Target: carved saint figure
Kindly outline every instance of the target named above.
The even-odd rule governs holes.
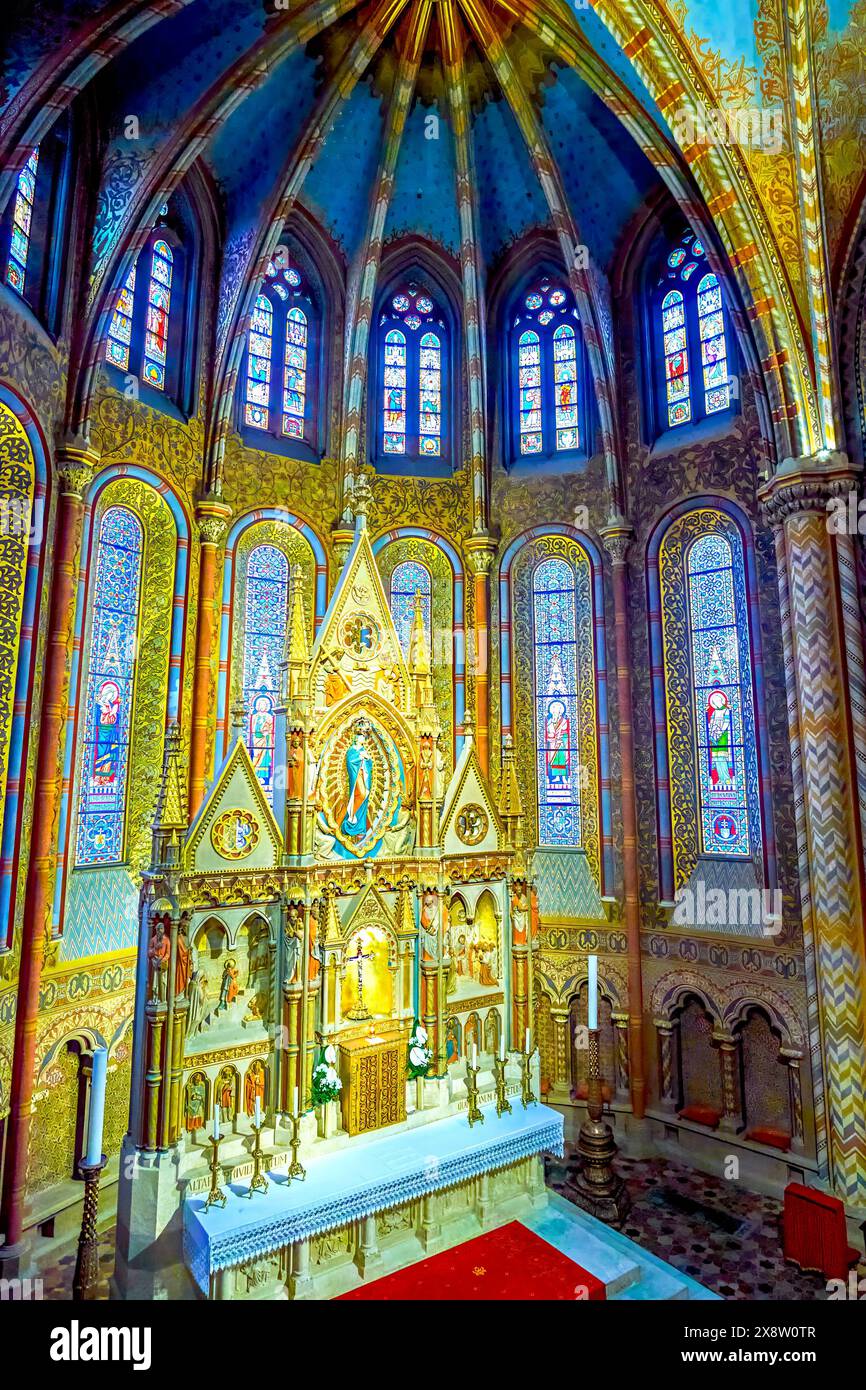
[[[255,1114],[255,1103],[257,1096],[263,1112],[265,1107],[265,1070],[264,1063],[258,1059],[254,1059],[250,1064],[245,1077],[244,1088],[244,1109],[246,1114],[251,1117]]]
[[[189,1080],[186,1093],[185,1120],[185,1127],[188,1132],[194,1132],[204,1127],[205,1119],[206,1097],[206,1082],[203,1074],[197,1071]]]
[[[352,838],[361,838],[368,831],[368,815],[373,763],[366,745],[366,721],[358,721],[352,742],[346,750],[345,760],[348,785],[348,794],[345,813],[341,827],[342,833]]]
[[[295,730],[290,734],[287,753],[287,791],[289,800],[302,800],[303,792],[304,756],[303,737],[299,731]]]
[[[220,1119],[224,1122],[233,1120],[236,1112],[236,1075],[231,1067],[226,1067],[220,1072],[217,1082],[216,1097],[220,1110]]]
[[[166,1002],[167,992],[168,971],[170,955],[170,943],[163,924],[160,922],[155,925],[148,950],[151,973],[151,997],[155,1000]]]
[[[175,979],[175,995],[177,999],[186,994],[190,979],[192,967],[192,957],[186,934],[186,927],[182,920],[178,930],[176,948]]]
[[[527,941],[530,922],[530,904],[525,883],[517,883],[514,887],[512,897],[512,931],[515,944],[524,945]]]
[[[287,983],[293,982],[296,978],[301,955],[302,937],[302,926],[300,914],[297,905],[293,903],[288,903],[284,928],[285,960],[285,978]]]
[[[324,686],[325,704],[328,708],[337,703],[350,692],[350,686],[338,668],[332,657],[328,657],[323,664],[326,673]]]
[[[726,693],[720,690],[715,690],[709,695],[706,713],[710,764],[710,778],[713,788],[717,790],[727,790],[735,787],[735,777],[731,745],[731,713],[729,701]]]
[[[453,1018],[449,1018],[446,1025],[445,1054],[446,1052],[446,1065],[450,1065],[460,1060],[460,1046],[457,1021]]]

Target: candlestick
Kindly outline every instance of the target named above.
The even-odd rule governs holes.
[[[268,1181],[263,1171],[263,1152],[261,1146],[261,1126],[252,1126],[255,1138],[252,1152],[253,1162],[253,1172],[247,1197],[252,1198],[254,1191],[266,1191],[268,1187]]]
[[[530,1028],[527,1026],[525,1033],[525,1044],[524,1051],[527,1056],[530,1054],[531,1050],[530,1044],[531,1038]]]
[[[219,1115],[219,1107],[215,1104],[213,1108],[212,1123],[212,1139],[214,1143],[219,1143],[221,1136],[221,1131]]]
[[[591,954],[588,958],[588,1029],[592,1030],[598,1028],[598,957]]]
[[[504,1036],[500,1039],[499,1054],[499,1060],[503,1062],[505,1061],[506,1054],[505,1049],[505,1041]]]
[[[222,1175],[219,1160],[219,1147],[221,1138],[219,1128],[217,1108],[215,1106],[213,1119],[214,1123],[214,1132],[211,1139],[210,1176],[210,1188],[205,1203],[205,1212],[213,1205],[222,1207],[226,1206],[227,1196],[222,1188],[220,1180]]]
[[[293,1107],[292,1112],[296,1117],[299,1113],[299,1087],[295,1086],[293,1094]]]
[[[473,1040],[472,1047],[472,1069],[477,1071],[477,1045]]]
[[[73,1283],[73,1296],[75,1300],[86,1301],[96,1299],[98,1290],[99,1263],[97,1229],[100,1174],[108,1159],[101,1154],[97,1162],[92,1164],[86,1161],[79,1162],[79,1171],[85,1184],[82,1218]]]
[[[292,1137],[290,1141],[292,1152],[292,1161],[288,1169],[288,1176],[292,1179],[305,1180],[306,1171],[298,1158],[298,1150],[300,1146],[300,1115],[296,1113],[289,1117],[292,1128]],[[295,1093],[295,1103],[297,1107],[297,1087]]]
[[[99,1165],[102,1155],[102,1144],[105,1100],[107,1080],[107,1048],[99,1047],[93,1050],[90,1090],[86,1149],[84,1163],[89,1166]]]
[[[256,1095],[254,1101],[254,1121],[256,1129],[261,1128],[262,1123],[260,1096]]]
[[[611,1126],[602,1119],[603,1107],[601,1088],[599,1033],[596,1027],[589,1030],[587,1116],[580,1128],[577,1149],[581,1164],[579,1171],[569,1185],[570,1193],[574,1201],[599,1219],[611,1224],[621,1225],[630,1207],[630,1197],[621,1178],[616,1175],[612,1166],[617,1149]]]
[[[477,1080],[478,1068],[473,1065],[467,1065],[466,1081],[468,1100],[468,1119],[471,1127],[477,1122],[484,1122],[484,1116],[478,1103],[478,1087]]]
[[[496,1088],[496,1110],[498,1117],[505,1113],[511,1113],[512,1109],[511,1105],[507,1098],[505,1072],[506,1066],[504,1048],[504,1043],[500,1049],[499,1058],[494,1061],[494,1072]]]
[[[521,1071],[521,1100],[524,1110],[529,1104],[537,1102],[537,1098],[532,1090],[531,1073],[531,1059],[535,1049],[518,1054]],[[529,1039],[528,1030],[527,1031],[527,1044]]]

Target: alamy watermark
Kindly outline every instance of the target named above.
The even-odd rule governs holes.
[[[772,937],[781,934],[783,923],[782,893],[780,889],[740,888],[725,889],[709,887],[699,879],[695,887],[687,886],[677,892],[671,920],[673,925],[694,927],[698,926],[727,928],[748,927],[756,934]]]
[[[681,108],[675,113],[672,124],[672,134],[683,150],[695,145],[710,147],[742,147],[769,153],[780,153],[785,143],[785,117],[783,108],[742,107],[725,107],[711,108],[700,105],[695,109]]]

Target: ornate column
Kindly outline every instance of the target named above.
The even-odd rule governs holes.
[[[633,712],[631,659],[629,643],[627,554],[633,537],[632,527],[622,518],[613,518],[600,534],[611,560],[615,619],[615,650],[616,654],[618,729],[620,750],[624,899],[624,912],[628,943],[628,985],[630,1090],[633,1113],[640,1118],[645,1114],[646,1084],[643,1038],[643,1007],[640,926],[637,819],[634,774]]]
[[[679,1024],[672,1020],[663,1018],[654,1020],[659,1046],[659,1102],[662,1109],[673,1114],[677,1111],[679,1104],[679,1084],[677,1070],[677,1052],[679,1037]]]
[[[474,635],[475,739],[479,762],[486,777],[489,771],[490,713],[489,697],[490,661],[490,576],[497,547],[488,535],[475,535],[466,540],[464,547],[469,567],[473,576],[474,608]]]
[[[866,1202],[866,1124],[860,1099],[866,1089],[866,948],[864,944],[863,843],[859,783],[864,712],[858,698],[858,672],[851,660],[852,626],[861,624],[839,576],[850,543],[845,531],[849,499],[856,496],[856,473],[843,455],[826,453],[812,458],[786,461],[759,492],[765,513],[774,530],[785,648],[790,738],[796,797],[802,799],[802,812],[797,816],[806,972],[813,976],[815,997],[810,1000],[810,1028],[816,1078],[823,1065],[824,1085],[816,1106],[820,1150],[825,1126],[829,1174],[837,1194],[851,1202]]]
[[[64,726],[69,702],[70,658],[81,547],[84,500],[99,458],[86,439],[67,440],[58,448],[55,465],[59,488],[52,557],[47,634],[43,662],[43,679],[30,839],[30,850],[21,933],[20,970],[0,1230],[6,1233],[0,1268],[16,1258],[14,1250],[21,1242],[34,1078],[36,1033],[42,968],[48,940],[54,880],[57,820],[62,784],[61,756]]]
[[[740,1081],[740,1037],[729,1034],[714,1034],[714,1040],[718,1046],[722,1089],[723,1111],[719,1126],[721,1131],[734,1134],[741,1132],[744,1127],[742,1092]]]
[[[216,589],[218,552],[225,536],[232,513],[220,497],[209,494],[200,499],[196,511],[200,543],[200,560],[190,746],[190,819],[195,815],[203,799],[208,769],[208,724],[213,705],[212,693],[213,679],[214,637],[218,629],[218,610]]]
[[[805,1147],[805,1138],[802,1097],[801,1070],[802,1054],[798,1051],[781,1049],[779,1058],[785,1063],[787,1070],[789,1104],[791,1131],[791,1148],[793,1152],[802,1153]]]
[[[615,1097],[619,1102],[628,1100],[630,1093],[629,1060],[629,1015],[625,1013],[612,1013],[612,1020],[615,1031]]]
[[[554,1103],[567,1103],[571,1098],[571,1053],[574,1043],[571,1033],[569,1009],[565,1007],[560,1009],[552,1008],[550,1012],[553,1035],[553,1046],[551,1088],[548,1099]],[[521,1034],[519,1048],[523,1048],[523,1038]],[[540,1045],[540,1039],[533,1040]]]

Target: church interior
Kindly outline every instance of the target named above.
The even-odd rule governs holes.
[[[4,24],[0,129],[0,1276],[45,1276],[51,1298],[213,1300],[538,1296],[607,1299],[827,1298],[828,1282],[863,1268],[866,1213],[866,565],[861,502],[866,403],[866,0],[238,0],[23,0]],[[760,1212],[764,1282],[746,1283],[745,1227]],[[700,1261],[719,1231],[733,1255]]]

